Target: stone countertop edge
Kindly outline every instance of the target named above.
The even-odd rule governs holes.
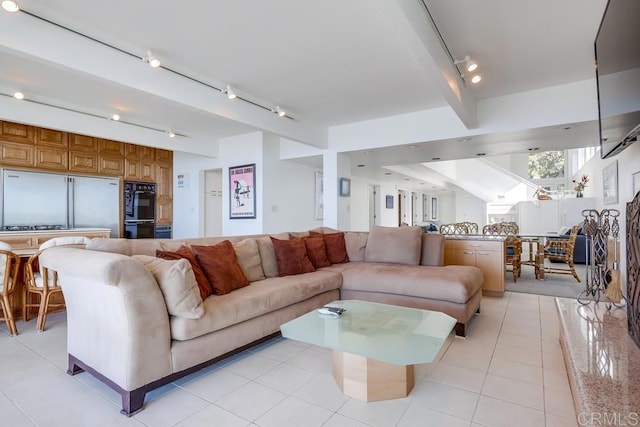
[[[613,308],[607,312],[604,302],[597,304],[593,302],[583,306],[574,299],[556,298],[556,306],[558,311],[560,327],[560,342],[566,367],[577,417],[605,416],[616,417],[638,417],[640,405],[640,349],[628,334],[627,325],[626,308]]]

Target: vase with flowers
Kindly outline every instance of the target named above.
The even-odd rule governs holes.
[[[571,181],[575,184],[574,190],[576,193],[576,197],[578,198],[582,198],[583,196],[583,192],[589,180],[588,176],[585,174],[586,175],[582,175],[581,179],[577,181],[578,180],[574,180]]]

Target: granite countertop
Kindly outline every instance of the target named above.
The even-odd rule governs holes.
[[[51,234],[51,233],[86,232],[95,232],[112,231],[108,228],[72,228],[70,229],[46,230],[18,230],[12,231],[6,230],[0,231],[0,234],[11,234],[34,233]]]
[[[556,303],[560,320],[561,340],[577,414],[606,414],[619,416],[621,421],[630,422],[634,420],[628,417],[637,417],[640,406],[640,349],[628,334],[626,308],[613,308],[608,312],[603,302],[598,303],[592,302],[584,306],[572,299],[557,298]],[[633,425],[620,423],[615,425]]]

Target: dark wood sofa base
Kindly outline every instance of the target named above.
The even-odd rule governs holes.
[[[116,391],[121,395],[122,403],[122,408],[120,413],[129,417],[142,410],[146,393],[175,381],[183,377],[207,367],[236,354],[276,337],[281,336],[279,331],[267,336],[266,336],[244,346],[240,347],[222,355],[202,363],[159,379],[134,390],[128,391],[124,389],[106,377],[71,354],[68,355],[68,367],[67,374],[72,376],[85,371],[89,373]]]

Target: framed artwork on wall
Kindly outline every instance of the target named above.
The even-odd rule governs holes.
[[[431,219],[433,220],[437,220],[438,218],[438,200],[436,197],[432,197],[431,200]]]
[[[315,181],[314,204],[314,211],[316,220],[323,220],[323,172],[315,171]]]
[[[386,208],[389,209],[393,209],[393,203],[394,199],[392,195],[387,195],[385,196]]]
[[[230,202],[229,207],[230,215],[230,219],[247,219],[256,218],[256,187],[255,164],[249,164],[229,168],[229,188]]]
[[[343,197],[347,197],[350,196],[350,184],[351,180],[347,178],[340,178],[339,185],[339,195]]]
[[[618,173],[617,160],[609,165],[603,169],[603,201],[605,205],[618,203]]]

